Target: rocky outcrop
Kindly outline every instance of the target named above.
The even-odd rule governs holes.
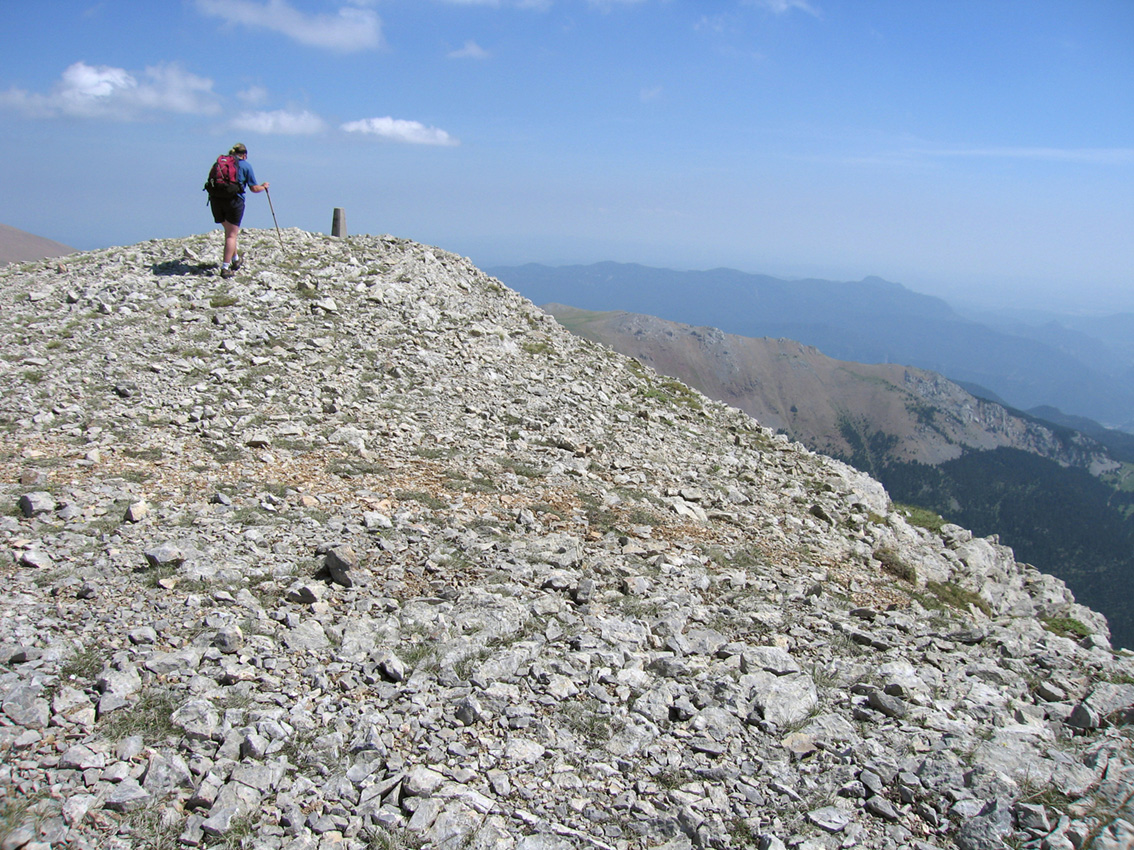
[[[746,847],[778,848],[1129,847],[1134,756],[1127,725],[1134,706],[1134,660],[1109,648],[1105,619],[1075,603],[1062,583],[1014,560],[1011,550],[952,525],[932,532],[902,519],[877,481],[771,433],[747,416],[570,333],[463,258],[390,236],[335,239],[293,231],[243,233],[248,270],[223,282],[205,258],[219,254],[218,234],[146,243],[0,271],[9,322],[0,360],[0,485],[7,593],[0,598],[0,840],[5,848],[255,847],[300,850],[389,846],[543,848]]]

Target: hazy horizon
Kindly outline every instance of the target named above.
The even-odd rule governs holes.
[[[706,271],[718,268],[727,268],[755,275],[765,275],[787,281],[815,279],[839,282],[857,282],[869,277],[879,277],[918,293],[941,298],[958,311],[1002,311],[1014,313],[1036,313],[1041,317],[1108,315],[1122,313],[1134,313],[1134,289],[1127,298],[1109,302],[1105,299],[1094,303],[1086,303],[1073,292],[1069,293],[1059,291],[1052,293],[1027,289],[1027,282],[1019,283],[1017,289],[1012,286],[990,287],[977,282],[970,291],[955,282],[936,285],[928,281],[919,286],[910,282],[868,273],[855,277],[840,275],[836,271],[802,265],[797,268],[786,267],[779,271],[760,268],[742,268],[719,263],[694,267],[605,258],[582,260],[563,260],[525,259],[517,261],[483,261],[464,253],[481,268],[521,266],[530,263],[555,267],[579,265],[583,266],[606,262],[618,262],[679,271]],[[79,251],[97,250],[136,243],[152,238],[176,238],[190,233],[145,237],[132,242],[117,242],[80,246],[65,242],[53,236],[35,233],[31,235],[64,244]],[[329,227],[315,228],[313,232],[329,232]],[[435,245],[445,250],[453,250],[444,245]],[[413,239],[410,234],[394,234]]]

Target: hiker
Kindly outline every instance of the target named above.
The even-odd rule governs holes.
[[[245,206],[244,191],[247,186],[254,194],[268,190],[269,182],[257,184],[251,165],[247,161],[247,147],[239,143],[233,146],[227,156],[235,160],[235,181],[230,180],[232,175],[222,174],[222,161],[227,157],[220,157],[210,173],[209,181],[206,185],[215,222],[223,225],[225,236],[223,258],[220,273],[221,278],[232,278],[243,262],[238,252],[238,237]]]

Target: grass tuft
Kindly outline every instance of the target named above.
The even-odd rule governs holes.
[[[902,580],[915,583],[917,579],[916,569],[901,558],[897,551],[889,547],[882,547],[874,552],[874,558],[881,562],[884,571]]]
[[[977,593],[961,587],[951,582],[942,583],[929,580],[926,585],[927,590],[934,594],[940,600],[951,607],[964,611],[971,605],[981,611],[987,616],[992,617],[992,609],[986,600]]]
[[[1068,617],[1041,617],[1040,621],[1044,628],[1057,635],[1074,639],[1081,639],[1094,633],[1089,627],[1076,619]]]
[[[947,521],[938,514],[930,510],[914,506],[896,503],[893,507],[895,511],[902,515],[910,524],[930,531],[938,535]]]
[[[176,739],[179,734],[170,717],[177,708],[177,701],[172,693],[163,689],[150,689],[145,691],[134,705],[120,709],[109,714],[100,720],[100,726],[107,737],[113,740],[119,740],[135,735],[141,735],[148,744],[159,743],[167,739]]]

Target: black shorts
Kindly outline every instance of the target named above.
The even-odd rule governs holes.
[[[215,223],[222,223],[227,222],[237,226],[241,224],[245,206],[245,199],[243,194],[238,194],[230,198],[210,197],[210,203]]]

